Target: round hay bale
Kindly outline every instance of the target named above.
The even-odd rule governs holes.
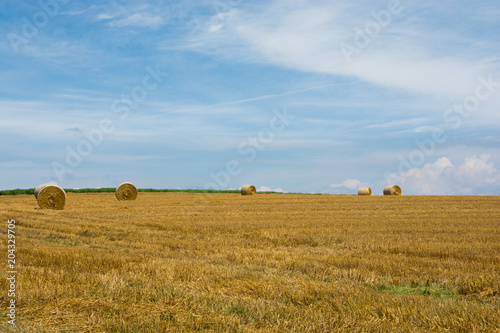
[[[61,210],[64,208],[66,200],[66,194],[64,190],[60,187],[56,185],[46,185],[40,189],[37,193],[37,201],[40,208],[44,209],[48,209]]]
[[[255,186],[251,185],[243,185],[241,188],[241,194],[244,195],[252,195],[256,194],[256,190]]]
[[[367,187],[362,187],[358,189],[358,195],[372,195],[372,191],[371,188]]]
[[[38,186],[37,186],[34,191],[34,195],[36,199],[38,199],[38,195],[41,189],[49,185],[50,184],[42,184]]]
[[[115,193],[116,196],[119,201],[126,200],[136,200],[138,192],[136,188],[133,184],[126,182],[119,185],[116,190]]]
[[[385,195],[401,195],[402,193],[401,188],[397,185],[391,185],[384,188],[383,193]]]

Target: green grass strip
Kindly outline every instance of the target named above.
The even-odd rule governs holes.
[[[138,189],[138,192],[148,192],[152,193],[157,192],[172,192],[195,193],[240,193],[240,190],[216,190],[206,189],[208,190],[200,189],[155,189],[147,188],[145,189]],[[63,189],[68,193],[100,193],[115,192],[116,188],[85,188],[81,189]],[[25,189],[4,190],[0,191],[0,195],[33,195],[35,188]],[[320,193],[311,193],[289,192],[285,193],[281,192],[264,191],[262,192],[257,192],[260,194],[289,194],[312,195],[325,195]]]

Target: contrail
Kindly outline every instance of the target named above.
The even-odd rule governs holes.
[[[218,103],[210,105],[203,106],[186,109],[178,109],[174,111],[169,111],[167,113],[178,112],[185,112],[196,111],[222,106],[240,104],[254,101],[270,99],[282,96],[291,95],[313,90],[323,89],[328,87],[342,85],[347,85],[344,83],[337,83],[333,84],[329,84],[318,86],[297,90],[288,91],[280,93],[260,96],[243,99],[237,100]],[[162,113],[153,115],[150,116],[163,116],[166,112]]]
[[[224,105],[238,104],[252,101],[268,99],[276,97],[295,94],[313,90],[320,89],[336,85],[345,85],[343,84],[329,84],[327,85],[317,86],[304,89],[290,91],[277,94],[266,95],[244,99],[233,101],[219,103],[207,106],[206,105],[207,108]]]

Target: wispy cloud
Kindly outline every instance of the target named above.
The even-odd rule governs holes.
[[[363,29],[365,24],[375,19],[370,16],[370,9],[377,10],[376,5],[358,6],[347,6],[336,3],[323,4],[300,1],[293,2],[275,1],[270,5],[255,7],[253,12],[235,9],[229,12],[217,15],[206,22],[204,28],[191,37],[192,44],[186,47],[197,51],[235,60],[266,63],[311,72],[350,76],[379,85],[407,89],[414,92],[428,94],[444,94],[455,96],[469,92],[471,83],[480,75],[491,70],[492,65],[485,60],[480,49],[476,57],[462,56],[463,52],[455,52],[457,46],[446,40],[450,36],[456,36],[456,32],[452,29],[441,32],[440,37],[430,40],[424,37],[436,34],[421,23],[416,24],[412,16],[403,10],[410,11],[414,5],[401,0],[402,12],[401,17],[394,16],[392,22],[380,34],[373,38],[372,45],[363,50],[351,63],[347,63],[339,46],[343,42],[353,43],[355,36],[355,28]],[[444,50],[443,43],[447,45],[447,51],[436,56],[435,47]],[[385,10],[385,4],[378,3],[381,10]]]
[[[126,27],[130,26],[135,27],[145,27],[154,29],[158,28],[164,24],[164,18],[158,15],[153,15],[142,13],[136,13],[121,19],[115,20],[110,22],[109,25],[115,27]]]
[[[114,18],[116,16],[109,14],[102,13],[98,14],[96,18],[99,20],[106,20]]]
[[[99,12],[95,14],[95,18],[99,21],[104,21],[108,25],[115,28],[138,27],[156,29],[167,23],[170,13],[168,9],[168,5],[164,6],[155,6],[148,4],[134,4],[115,6],[101,6],[98,10]]]

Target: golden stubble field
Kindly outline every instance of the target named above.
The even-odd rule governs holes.
[[[78,194],[69,193],[64,211],[40,210],[33,196],[0,196],[2,256],[7,268],[7,220],[16,219],[17,307],[17,332],[182,332],[203,331],[226,332],[328,332],[332,331],[405,332],[447,331],[455,332],[497,331],[500,320],[500,197],[457,197],[435,196],[368,197],[319,195],[258,195],[182,193],[140,193],[136,201],[119,203],[112,193]],[[8,282],[5,267],[0,282],[2,317],[0,330],[9,331],[6,314]]]

